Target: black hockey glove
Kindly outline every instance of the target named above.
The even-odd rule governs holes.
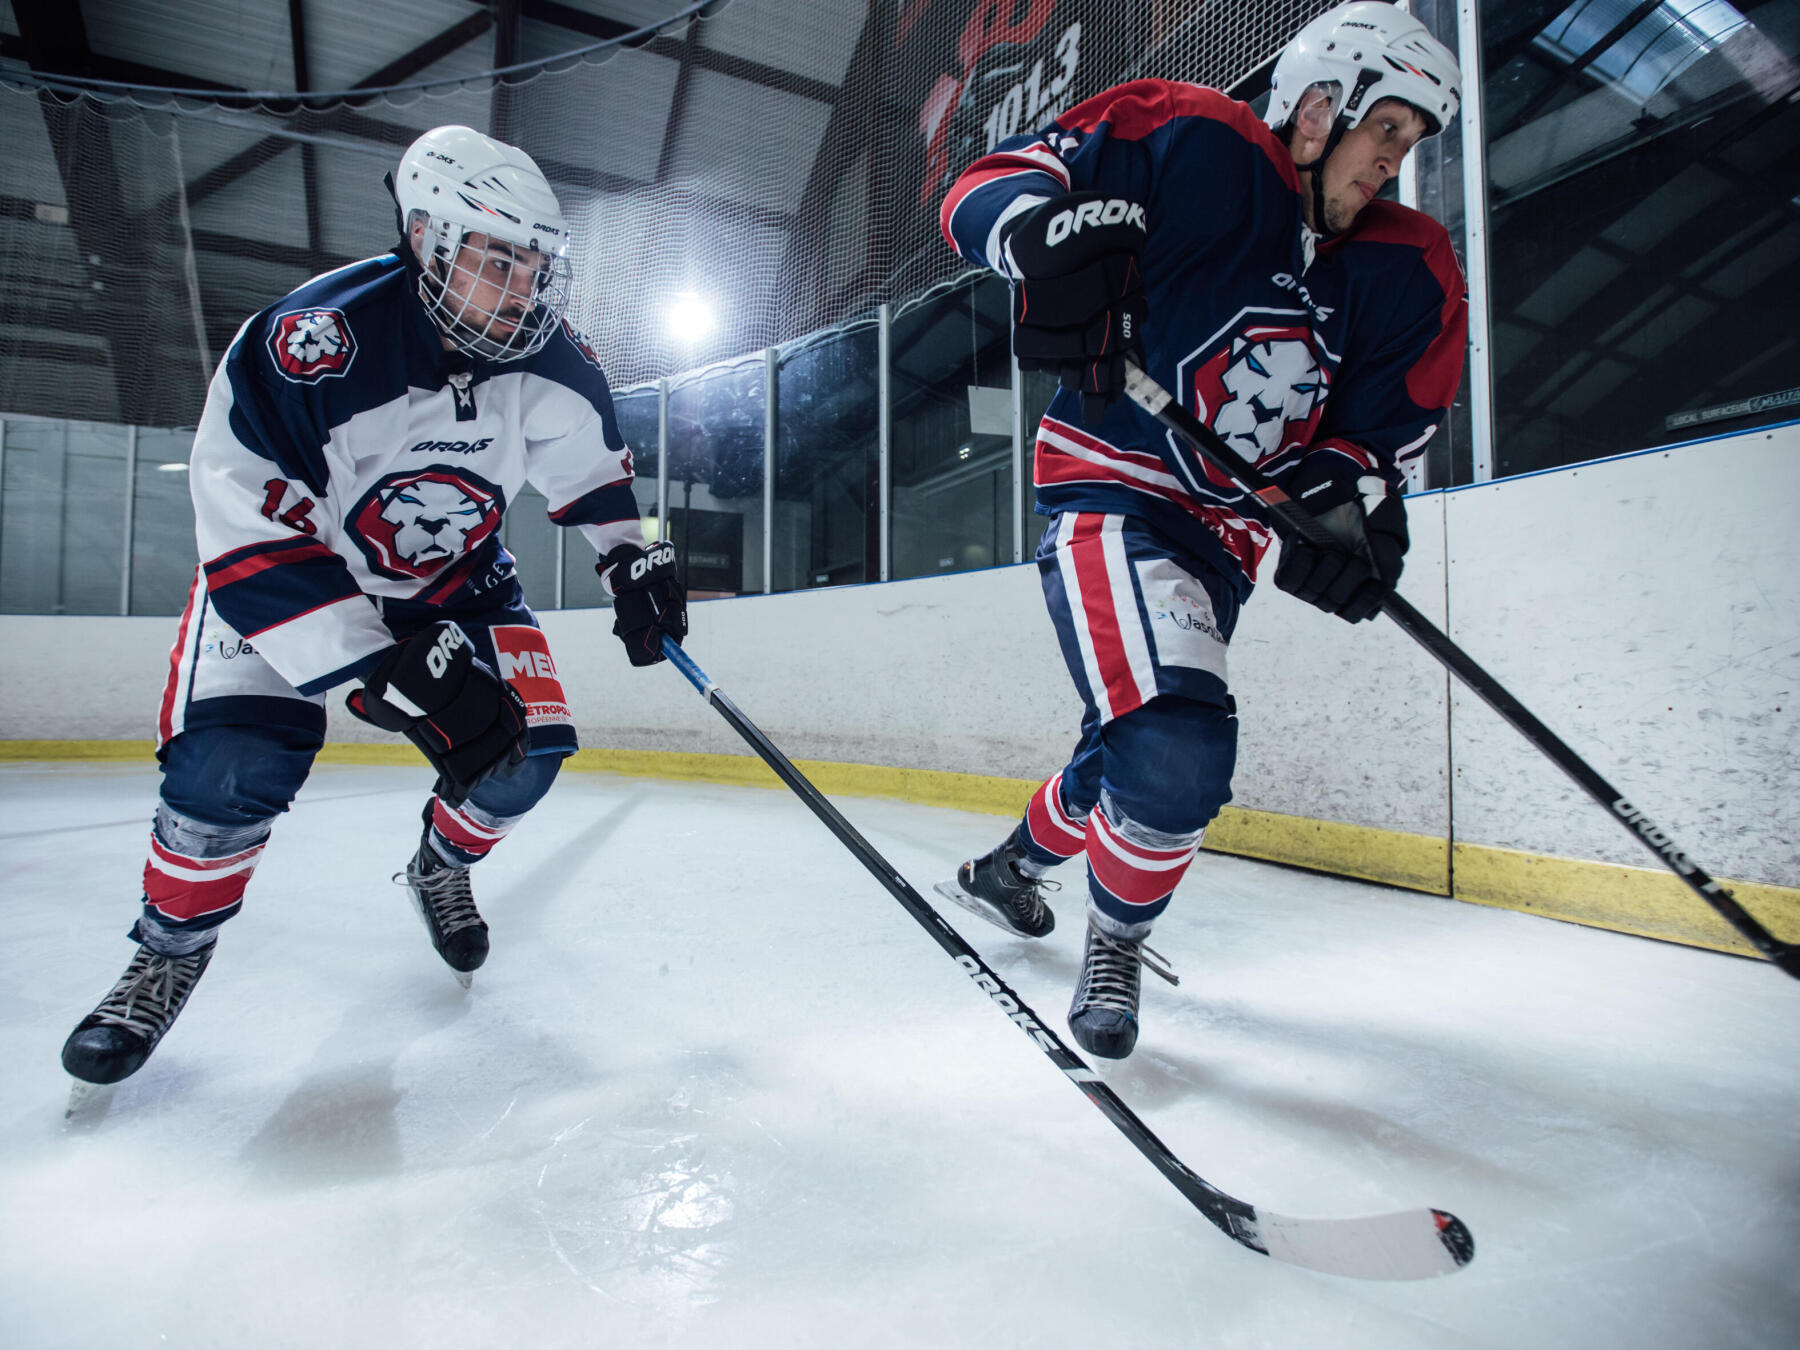
[[[1057,196],[1024,212],[1006,227],[1001,248],[1020,279],[1013,288],[1014,350],[1022,370],[1056,370],[1063,388],[1082,393],[1082,421],[1095,424],[1111,401],[1122,393],[1126,353],[1141,354],[1146,302],[1138,256],[1148,236],[1143,207],[1126,199],[1089,191]]]
[[[1398,582],[1409,541],[1404,504],[1400,495],[1386,480],[1332,449],[1306,455],[1285,488],[1289,495],[1344,545],[1342,549],[1321,548],[1296,535],[1284,533],[1274,581],[1279,588],[1352,623],[1372,618]]]
[[[665,540],[645,549],[629,544],[616,547],[598,561],[595,567],[614,599],[615,620],[612,632],[623,641],[632,666],[648,666],[664,660],[661,638],[666,635],[680,644],[688,632],[685,588],[677,573],[674,547]]]
[[[355,716],[382,729],[407,735],[439,773],[438,794],[452,804],[460,804],[480,781],[504,765],[521,763],[525,756],[526,708],[519,694],[474,654],[473,646],[458,624],[446,620],[400,643],[386,653],[359,689],[348,695],[347,706]]]

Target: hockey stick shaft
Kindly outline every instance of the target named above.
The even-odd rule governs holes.
[[[1233,1239],[1261,1253],[1323,1269],[1319,1262],[1296,1256],[1264,1232],[1255,1207],[1221,1191],[1187,1168],[1079,1056],[1069,1049],[979,955],[738,708],[672,638],[664,636],[662,652],[705,699],[995,1004],[1045,1055],[1208,1220]],[[1439,1273],[1466,1263],[1473,1255],[1473,1242],[1460,1221],[1444,1213],[1436,1221],[1444,1250],[1438,1268],[1420,1269],[1417,1274],[1376,1276],[1380,1278],[1408,1278]]]
[[[1382,611],[1595,800],[1643,846],[1756,948],[1790,976],[1800,979],[1800,946],[1777,939],[1737,903],[1728,890],[1690,859],[1671,837],[1621,794],[1447,636],[1401,597],[1391,592],[1381,603]],[[1281,489],[1184,408],[1134,362],[1127,361],[1126,391],[1133,401],[1261,501],[1288,531],[1301,535],[1316,546],[1339,550],[1344,546]]]

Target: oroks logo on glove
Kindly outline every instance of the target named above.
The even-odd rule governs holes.
[[[640,581],[654,569],[674,565],[675,555],[672,543],[663,541],[653,545],[640,556],[632,561],[629,570],[629,578],[633,581]]]
[[[1086,226],[1114,225],[1123,221],[1147,232],[1147,227],[1143,206],[1125,199],[1110,199],[1105,201],[1090,200],[1057,213],[1047,224],[1044,244],[1053,248]]]
[[[434,644],[427,654],[426,663],[429,671],[434,679],[442,679],[450,667],[453,652],[465,642],[463,631],[456,624],[447,624],[441,630]]]

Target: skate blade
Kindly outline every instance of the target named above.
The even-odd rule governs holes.
[[[934,889],[937,893],[961,908],[974,914],[1013,936],[1032,938],[1037,936],[1015,926],[1011,921],[978,897],[965,890],[955,880],[935,883]]]
[[[458,983],[465,991],[472,987],[474,972],[464,972],[452,970],[451,972]]]
[[[94,1084],[75,1079],[71,1085],[64,1116],[65,1122],[71,1125],[90,1125],[98,1123],[108,1112],[117,1084]]]

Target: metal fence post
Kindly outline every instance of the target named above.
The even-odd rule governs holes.
[[[553,608],[560,610],[565,607],[565,588],[567,528],[556,526],[554,537],[555,578],[553,592]]]
[[[878,478],[879,546],[879,581],[890,580],[891,562],[891,382],[890,374],[892,306],[884,302],[878,311]]]
[[[1016,564],[1024,561],[1025,515],[1025,496],[1026,488],[1024,442],[1024,400],[1022,374],[1017,357],[1010,357],[1011,377],[1012,491],[1013,500],[1012,561]]]
[[[119,614],[124,616],[129,614],[133,555],[133,539],[135,520],[135,477],[138,453],[138,426],[127,426],[127,450],[125,464],[125,514]]]
[[[778,425],[777,420],[777,392],[779,364],[777,347],[771,346],[765,350],[764,471],[762,549],[763,571],[763,594],[772,594],[773,533]]]
[[[1471,438],[1474,482],[1489,481],[1493,476],[1493,410],[1488,252],[1488,230],[1479,27],[1475,0],[1458,0],[1457,22],[1459,61],[1463,83],[1461,112],[1462,168],[1465,221],[1465,255],[1469,296],[1470,384]]]
[[[659,538],[673,540],[668,516],[669,446],[669,380],[665,377],[658,381],[658,458],[657,507]]]

